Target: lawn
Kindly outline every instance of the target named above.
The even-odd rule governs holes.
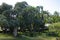
[[[18,37],[13,37],[13,36],[8,34],[4,34],[0,33],[0,40],[56,40],[56,37],[46,37],[40,36],[34,37],[30,37],[22,35],[21,35]]]

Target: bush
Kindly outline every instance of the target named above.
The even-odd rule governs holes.
[[[52,32],[48,32],[47,35],[50,36],[57,37],[58,35],[58,33]]]
[[[54,33],[54,36],[56,33],[59,37],[60,35],[60,22],[56,23],[54,23],[50,25],[49,26],[49,31],[50,33]]]

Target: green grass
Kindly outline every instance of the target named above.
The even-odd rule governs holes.
[[[13,37],[12,35],[4,34],[0,33],[0,40],[26,40],[24,39],[28,40],[30,40],[26,38],[21,36],[17,37]]]
[[[56,40],[56,38],[54,37],[48,37],[47,35],[47,37],[43,35],[43,36],[31,37],[26,36],[22,35],[21,35],[18,37],[13,37],[12,35],[4,34],[0,33],[0,40]]]

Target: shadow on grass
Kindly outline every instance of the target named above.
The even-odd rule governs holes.
[[[0,37],[0,40],[31,40],[28,38],[24,37],[20,35],[19,37],[12,37],[14,36],[10,37],[11,36]]]
[[[14,37],[10,34],[11,35],[7,34],[2,34],[1,32],[0,36],[0,40],[51,40],[51,39],[55,40],[55,38],[49,38],[45,37],[47,38],[41,36],[37,37],[30,37],[23,35],[18,35],[18,37]]]

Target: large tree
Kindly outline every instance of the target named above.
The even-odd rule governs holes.
[[[19,26],[19,22],[17,16],[18,18],[18,13],[14,10],[6,10],[8,11],[4,11],[3,14],[5,17],[6,15],[6,20],[8,21],[8,25],[10,25],[6,27],[9,27],[10,31],[13,32],[14,36],[17,36],[17,29]]]

